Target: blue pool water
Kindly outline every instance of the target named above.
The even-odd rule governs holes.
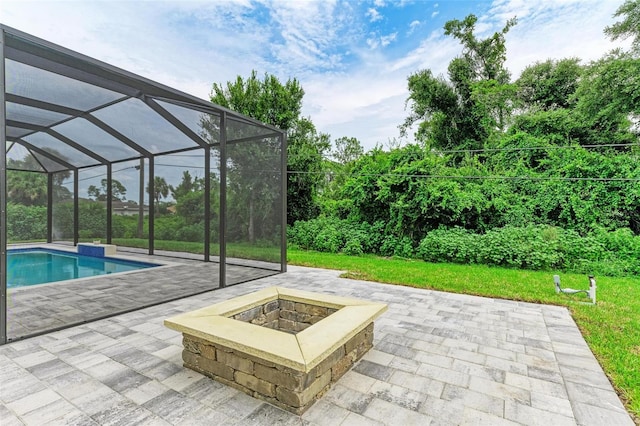
[[[13,288],[80,278],[137,270],[159,266],[155,264],[117,259],[106,257],[94,257],[81,255],[71,252],[40,248],[8,249],[7,256],[7,288]]]

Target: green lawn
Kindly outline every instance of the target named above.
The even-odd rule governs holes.
[[[588,278],[584,275],[566,274],[555,271],[532,271],[491,267],[479,265],[435,264],[416,260],[394,259],[371,256],[359,257],[299,250],[288,248],[288,260],[289,264],[347,271],[342,277],[460,293],[522,301],[567,306],[587,342],[629,410],[635,417],[637,423],[640,419],[640,278],[625,278],[597,277],[597,306],[581,303],[589,300],[581,295],[569,296],[555,294],[552,275],[560,273],[563,287],[588,289]]]
[[[227,243],[227,257],[239,258],[257,260],[269,262],[280,263],[280,248],[276,246],[258,246],[247,243],[232,243]],[[204,253],[204,244],[200,242],[167,241],[163,240],[155,240],[154,247],[157,250],[162,250],[202,254]],[[141,248],[148,248],[148,240],[135,238],[113,238],[112,243],[119,246]],[[219,253],[218,243],[212,243],[210,246],[211,255],[216,257]]]

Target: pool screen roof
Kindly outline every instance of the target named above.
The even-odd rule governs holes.
[[[48,173],[96,166],[219,145],[222,138],[229,143],[281,136],[282,131],[201,99],[0,24],[3,35],[6,130],[6,155],[8,169]]]

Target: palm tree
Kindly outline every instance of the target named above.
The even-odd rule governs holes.
[[[170,190],[170,186],[169,186],[164,178],[159,176],[154,176],[154,185],[153,196],[156,202],[156,212],[159,213],[159,207],[160,199],[168,196]],[[151,194],[150,188],[148,184],[147,188],[147,192]]]

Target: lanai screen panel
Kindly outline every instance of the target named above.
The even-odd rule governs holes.
[[[153,154],[159,154],[197,147],[198,145],[143,102],[137,99],[129,99],[112,105],[94,112],[93,115],[135,143]]]
[[[50,174],[52,180],[51,185],[52,192],[51,197],[52,203],[52,242],[73,244],[74,240],[75,214],[74,216],[74,200],[76,196],[74,189],[74,172],[70,171],[62,171]]]
[[[107,176],[107,166],[97,166],[95,167],[79,169],[79,194],[78,192],[79,215],[78,232],[79,242],[90,242],[98,240],[105,242],[107,241],[107,210],[105,201],[97,200],[95,196],[90,196],[90,189],[94,188],[103,193],[103,187],[102,182]]]
[[[43,168],[27,149],[17,144],[6,142],[6,153],[8,169],[6,173],[7,181],[7,190],[6,197],[8,205],[6,218],[7,228],[7,238],[10,243],[18,243],[28,241],[47,241],[47,174],[43,172]],[[12,170],[11,165],[19,165],[20,170]]]
[[[127,247],[142,248],[148,248],[148,227],[145,233],[144,220],[148,214],[149,200],[147,191],[148,185],[148,167],[143,160],[141,169],[141,160],[136,159],[117,163],[112,165],[112,200],[111,219],[112,223],[111,230],[111,240],[113,244],[117,245],[119,250],[123,250]],[[92,200],[106,210],[106,183],[107,173],[98,177],[99,182],[98,193],[90,187]]]
[[[156,157],[156,175],[162,177],[173,189],[171,196],[175,212],[180,219],[176,221],[178,228],[171,238],[186,243],[205,260],[209,252],[209,260],[217,262],[219,253],[219,219],[220,213],[219,195],[220,191],[218,154],[215,144],[219,145],[220,123],[219,115],[205,112],[200,108],[188,108],[183,104],[171,102],[165,99],[149,99],[148,103],[155,105],[156,110],[173,120],[179,122],[185,135],[200,147],[198,148]],[[159,230],[162,234],[165,230]]]
[[[98,155],[107,162],[115,162],[137,157],[141,156],[138,151],[102,128],[93,123],[87,119],[79,117],[52,127],[52,130],[58,133],[63,137],[73,141],[79,141],[83,147]]]
[[[34,107],[13,102],[6,102],[6,114],[7,120],[28,124],[35,126],[47,126],[70,118],[69,115],[53,111],[43,110]]]
[[[227,225],[226,230],[227,263],[232,264],[250,265],[267,270],[280,270],[282,260],[282,214],[284,210],[284,200],[282,191],[283,173],[282,163],[284,144],[282,137],[257,126],[249,126],[244,123],[231,119],[228,122],[226,154]]]
[[[87,111],[100,106],[123,98],[123,94],[53,72],[15,60],[5,59],[6,84],[8,99],[15,99],[19,102],[23,100],[38,101],[64,107],[61,111]],[[20,61],[27,61],[42,62],[36,57],[20,53],[19,57]],[[52,66],[56,63],[48,63]],[[46,113],[40,112],[41,116]]]
[[[186,253],[190,253],[192,258],[204,259],[204,250],[206,238],[204,225],[206,220],[204,204],[205,196],[205,165],[203,148],[184,152],[159,156],[155,157],[155,182],[151,208],[156,211],[155,224],[155,240],[179,247],[185,247]]]

